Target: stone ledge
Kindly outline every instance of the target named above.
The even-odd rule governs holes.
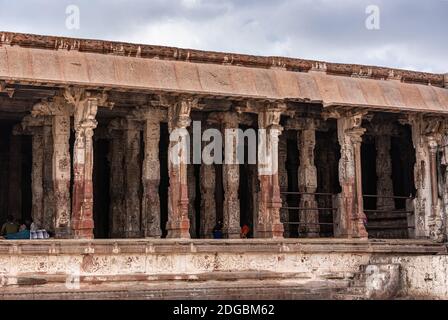
[[[175,253],[179,254],[228,252],[245,254],[249,252],[254,253],[379,253],[424,254],[443,254],[447,253],[446,245],[426,240],[364,240],[342,239],[293,239],[273,240],[267,239],[233,240],[211,240],[207,239],[193,240],[160,239],[156,240],[147,239],[112,240],[20,240],[16,241],[6,240],[0,240],[0,255],[44,255],[79,254],[166,254]]]

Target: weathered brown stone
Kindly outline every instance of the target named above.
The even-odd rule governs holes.
[[[141,227],[141,215],[140,210],[141,204],[139,195],[141,180],[140,141],[141,143],[140,128],[138,124],[135,120],[127,119],[124,131],[124,172],[125,194],[124,198],[125,212],[125,219],[124,234],[126,238],[137,238],[142,236]]]
[[[225,162],[223,166],[224,208],[224,217],[223,221],[224,227],[224,234],[229,238],[240,238],[240,207],[238,191],[239,193],[239,165],[237,161],[237,145],[239,140],[238,133],[239,130],[238,117],[236,113],[225,113],[222,118],[222,126],[225,139]]]
[[[192,106],[197,104],[197,100],[193,99],[181,98],[177,101],[171,101],[168,111],[168,120],[169,130],[171,135],[170,139],[168,164],[170,181],[168,198],[168,220],[167,224],[168,238],[190,238],[190,222],[188,216],[188,203],[189,205],[187,174],[189,149],[187,128],[190,124],[190,114]]]
[[[280,124],[280,117],[284,105],[266,105],[264,110],[259,114],[259,129],[265,129],[265,141],[259,137],[259,148],[258,171],[260,187],[257,228],[257,235],[262,238],[283,238],[284,227],[280,220],[280,209],[282,206],[278,173],[278,138],[282,131]],[[266,152],[264,162],[260,160],[260,152]]]
[[[160,132],[160,122],[166,120],[167,116],[166,110],[151,108],[145,112],[144,144],[145,152],[142,173],[143,192],[142,207],[142,227],[145,237],[154,238],[160,238],[162,234],[160,218],[160,201],[159,196],[160,174],[159,154]]]
[[[341,148],[341,158],[339,164],[339,176],[342,192],[339,196],[338,211],[336,218],[335,236],[365,238],[368,236],[364,224],[366,218],[363,212],[363,199],[361,177],[361,163],[360,150],[362,138],[361,138],[366,129],[361,128],[363,113],[353,113],[355,114],[340,115],[337,121],[338,129],[338,137]]]

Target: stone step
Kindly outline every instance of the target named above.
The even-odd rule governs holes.
[[[13,287],[8,287],[0,293],[0,299],[37,299],[41,300],[64,299],[155,299],[161,300],[166,299],[204,299],[223,300],[227,299],[238,300],[243,299],[247,300],[276,299],[330,299],[333,295],[344,291],[349,284],[345,281],[310,281],[306,283],[300,283],[290,280],[265,281],[251,280],[241,280],[232,282],[209,281],[201,283],[186,283],[181,281],[170,283],[121,283],[96,285],[82,284],[79,289],[70,289],[60,284],[52,284],[23,287],[19,286]]]
[[[366,215],[368,219],[368,221],[381,220],[407,220],[407,213],[403,212],[391,212],[387,213],[383,212],[367,212]]]

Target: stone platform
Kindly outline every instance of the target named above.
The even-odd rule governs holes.
[[[0,299],[112,299],[116,298],[125,299],[277,299],[382,298],[381,294],[388,294],[390,298],[398,296],[409,298],[448,298],[448,276],[444,271],[448,265],[447,246],[428,241],[402,240],[295,239],[275,240],[256,239],[250,240],[140,240],[58,240],[26,241],[0,241]]]

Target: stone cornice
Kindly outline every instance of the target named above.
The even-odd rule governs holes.
[[[290,71],[308,72],[317,70],[332,74],[353,77],[359,77],[377,79],[399,79],[403,82],[426,84],[443,87],[447,84],[446,77],[442,74],[437,74],[381,67],[351,64],[331,63],[320,61],[272,56],[257,56],[240,54],[206,51],[159,46],[126,43],[109,41],[37,35],[8,32],[0,32],[0,46],[16,46],[54,50],[70,50],[144,58],[170,60],[227,65],[233,65],[262,68],[279,68]]]

